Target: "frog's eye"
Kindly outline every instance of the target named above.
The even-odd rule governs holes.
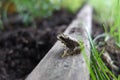
[[[56,37],[60,40],[62,40],[64,37],[64,35],[62,34],[60,34]]]
[[[63,34],[58,34],[57,37],[59,39],[65,38],[65,35]]]

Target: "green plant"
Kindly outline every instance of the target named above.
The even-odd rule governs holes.
[[[106,32],[102,35],[99,35],[99,37],[101,37],[105,36],[106,38],[109,37],[113,37],[116,41],[119,47],[120,47],[120,22],[119,24],[120,18],[120,1],[118,0],[98,0],[100,1],[96,0],[89,0],[89,1],[92,5],[94,8],[96,12],[95,17],[94,15],[94,19],[101,23],[105,23],[103,24],[105,31]],[[88,34],[91,46],[91,56],[90,60],[91,59],[89,63],[90,65],[89,69],[91,76],[92,80],[112,80],[110,79],[115,80],[120,80],[120,76],[118,76],[118,78],[109,70],[101,58],[101,56],[102,52],[98,52],[96,48],[94,43],[89,35]],[[109,32],[108,30],[109,28]],[[108,27],[109,26],[111,27]]]
[[[66,8],[72,12],[76,12],[82,5],[85,1],[86,0],[73,0],[75,1],[71,0],[10,0],[14,2],[17,8],[17,9],[20,13],[26,11],[28,11],[31,15],[35,16],[46,17],[51,15],[54,10],[59,10],[61,7]]]
[[[107,34],[108,32],[110,36],[116,38],[114,39],[118,42],[120,42],[120,21],[119,23],[120,19],[120,1],[118,0],[89,0],[89,2],[93,7],[95,10],[96,14],[94,16],[95,21],[99,21],[97,22],[104,24],[105,29],[106,28],[108,28],[111,30],[106,32]],[[109,26],[111,27],[108,27]]]
[[[90,72],[91,80],[112,80],[110,79],[115,80],[119,80],[107,67],[101,58],[102,52],[101,53],[99,52],[98,51],[95,46],[92,39],[91,39],[90,35],[88,35],[91,47],[91,55],[90,60],[87,58],[89,57],[87,57],[85,52],[82,53],[86,62],[89,72]]]
[[[73,0],[75,1],[71,0],[4,0],[0,1],[1,2],[5,2],[5,4],[8,4],[4,6],[4,11],[2,11],[2,17],[5,19],[7,19],[7,16],[9,12],[15,13],[14,12],[14,11],[18,13],[22,18],[25,25],[26,24],[27,26],[27,23],[32,22],[34,25],[35,27],[35,23],[34,19],[39,17],[40,18],[45,18],[51,16],[54,10],[58,10],[62,7],[63,8],[65,8],[72,12],[76,12],[79,8],[83,4],[84,0]]]
[[[114,1],[116,0],[88,0],[90,4],[91,4],[95,11],[94,18],[94,19],[100,23],[103,23],[108,24],[112,22],[110,21],[114,21],[113,20],[110,13],[111,13],[112,6],[114,5],[113,2]]]
[[[115,37],[113,38],[117,41],[116,42],[120,44],[120,1],[118,0],[114,0],[114,4],[113,2],[114,5],[112,9],[112,15],[111,15],[114,19],[113,23],[114,21],[114,23],[110,25],[110,30],[109,34],[113,37]]]
[[[118,46],[119,48],[120,46],[120,1],[118,0],[113,0],[111,11],[110,15],[111,19],[112,22],[107,25],[105,24],[103,24],[105,32],[105,34],[107,34],[106,38],[107,37],[111,37],[114,38],[115,42]],[[108,25],[109,25],[109,26],[108,27]]]
[[[86,0],[73,0],[75,1],[71,0],[61,0],[62,2],[62,7],[66,8],[70,11],[74,13],[83,5],[83,2],[84,4]]]
[[[35,16],[45,17],[49,16],[53,13],[51,12],[56,9],[56,10],[60,8],[60,4],[59,0],[12,0],[15,4],[17,8],[17,10],[21,13],[22,11],[22,13],[26,11],[31,14],[31,15],[37,17]]]

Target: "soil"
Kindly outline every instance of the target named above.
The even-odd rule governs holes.
[[[1,30],[0,33],[0,80],[24,80],[27,75],[31,72],[38,63],[45,55],[53,45],[56,41],[57,40],[56,37],[57,34],[63,32],[69,24],[73,19],[75,15],[69,12],[64,10],[59,10],[61,11],[55,11],[52,17],[51,17],[44,19],[37,19],[35,20],[37,27],[37,28],[32,27],[31,23],[30,25],[29,23],[29,27],[25,28],[25,24],[24,26],[21,22],[16,22],[10,23],[5,24],[4,30]]]

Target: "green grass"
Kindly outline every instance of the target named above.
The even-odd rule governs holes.
[[[110,25],[110,30],[109,34],[113,37],[114,37],[114,38],[119,45],[120,43],[120,1],[119,0],[115,0],[114,3],[114,5],[112,11],[112,15],[114,19],[113,24]]]
[[[79,9],[80,9],[80,8],[86,0],[61,0],[62,2],[62,7],[63,7],[74,13]]]
[[[57,2],[60,0],[54,0],[54,3],[53,0],[12,0],[15,4],[17,8],[17,10],[21,13],[25,12],[23,11],[27,11],[32,15],[30,16],[39,17],[37,16],[42,17],[46,17],[51,15],[53,10],[59,9],[60,7],[60,2]],[[56,5],[55,3],[56,1]]]
[[[115,43],[117,43],[117,44],[120,48],[120,1],[118,0],[108,0],[110,1],[106,0],[89,0],[90,4],[91,3],[94,8],[96,12],[95,16],[94,14],[94,19],[100,23],[102,23],[104,27],[105,31],[105,34],[107,34],[106,37],[113,37],[115,39]],[[89,65],[88,68],[90,72],[91,78],[91,80],[112,80],[110,79],[115,80],[120,80],[120,76],[116,77],[107,67],[101,57],[102,52],[98,52],[98,51],[95,46],[96,46],[94,42],[92,40],[90,36],[91,35],[88,35],[89,37],[90,42],[91,46],[91,54],[90,61],[87,61],[86,57],[84,56],[87,63]],[[85,54],[86,53],[82,54],[85,55]],[[109,32],[108,30],[109,28]]]
[[[113,2],[113,0],[88,0],[90,4],[91,4],[94,9],[95,13],[94,15],[94,19],[99,22],[101,23],[105,22],[103,23],[109,23],[111,18],[110,15]]]
[[[89,57],[87,57],[85,52],[82,53],[86,62],[89,72],[90,72],[91,80],[112,80],[110,79],[114,80],[118,80],[120,79],[116,77],[107,67],[104,62],[101,58],[102,52],[101,53],[99,52],[98,51],[95,46],[92,39],[91,39],[90,35],[88,35],[91,47],[91,53],[90,60],[87,58]]]
[[[95,13],[93,16],[94,16],[94,20],[104,25],[105,29],[106,27],[105,33],[109,34],[110,36],[114,38],[116,42],[120,45],[120,0],[88,0],[91,5],[93,6]],[[108,30],[109,28],[109,32]]]

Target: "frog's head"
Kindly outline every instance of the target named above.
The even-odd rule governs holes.
[[[57,39],[61,41],[62,43],[66,43],[68,41],[69,37],[67,35],[63,34],[58,34],[57,37]]]

